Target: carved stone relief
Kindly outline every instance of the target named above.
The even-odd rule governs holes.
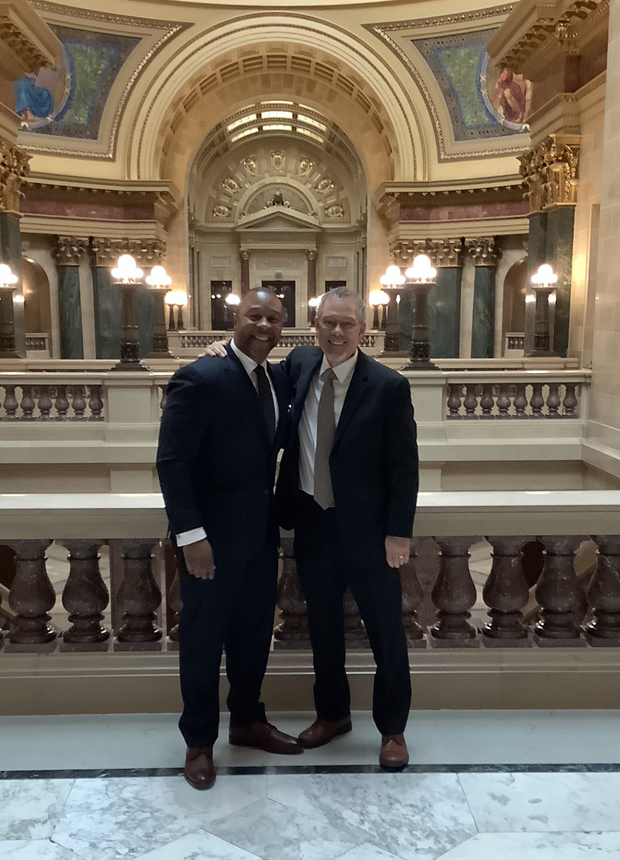
[[[104,239],[93,239],[91,247],[95,261],[95,266],[108,268],[117,262],[119,256],[123,254],[131,254],[140,266],[147,267],[160,264],[165,253],[165,243],[161,240],[155,239],[137,240],[125,238],[121,239]]]
[[[477,237],[479,238],[465,240],[465,248],[470,257],[472,258],[475,266],[480,266],[495,267],[501,253],[500,249],[497,245],[493,237]]]
[[[0,210],[15,212],[19,211],[20,201],[23,196],[22,187],[29,172],[29,156],[5,141],[0,139]]]
[[[530,212],[544,211],[554,206],[565,204],[574,205],[577,201],[579,181],[578,177],[580,146],[580,135],[559,135],[552,134],[520,157],[521,166],[520,171],[523,178],[523,184],[528,196]]]
[[[284,170],[285,162],[285,151],[271,151],[271,161],[272,169],[276,172],[281,172]]]
[[[52,252],[54,258],[57,266],[78,266],[83,258],[88,246],[87,240],[74,237],[60,236],[56,236],[55,245]]]

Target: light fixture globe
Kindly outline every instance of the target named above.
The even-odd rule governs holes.
[[[18,278],[7,264],[1,263],[0,268],[0,358],[14,358],[19,357],[16,345],[14,309],[13,303],[19,299],[23,300],[23,296],[13,296]]]
[[[411,281],[417,283],[427,283],[434,282],[437,273],[435,268],[433,268],[430,257],[421,253],[414,258],[412,267],[408,268],[405,273],[406,277]]]
[[[242,299],[237,295],[233,293],[228,293],[225,298],[225,303],[231,307],[235,307],[239,305]]]
[[[549,264],[542,264],[531,278],[532,289],[535,295],[534,341],[531,356],[536,357],[551,357],[556,355],[552,348],[551,324],[550,319],[550,307],[555,308],[556,297],[555,291],[558,280],[558,276]]]
[[[549,264],[542,264],[531,278],[531,282],[534,289],[553,289],[558,280],[558,276],[554,272],[552,268]]]
[[[172,282],[172,278],[168,276],[164,267],[159,265],[156,265],[151,270],[151,274],[144,279],[149,289],[155,291],[168,291]]]
[[[8,265],[3,263],[4,264],[0,264],[0,289],[10,288],[18,282],[18,277],[13,273],[11,269]]]
[[[122,284],[138,284],[142,281],[143,275],[143,271],[137,267],[135,259],[130,254],[125,254],[120,256],[117,262],[117,266],[111,272],[112,276],[117,283]]]

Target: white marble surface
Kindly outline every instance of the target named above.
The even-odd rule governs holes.
[[[72,780],[61,779],[57,780],[12,780],[0,781],[0,840],[46,839],[51,836],[54,827],[69,797],[73,784]]]
[[[444,855],[440,860],[617,860],[620,855],[620,833],[616,832],[606,833],[551,833],[545,834],[523,833],[479,834]]]
[[[620,830],[620,773],[489,773],[485,774],[461,774],[459,778],[478,828],[481,832],[600,831]]]
[[[55,844],[49,840],[10,840],[8,841],[0,841],[0,857],[3,860],[76,860],[76,855],[69,851]]]
[[[369,843],[408,860],[433,860],[477,831],[458,779],[454,774],[397,774],[280,775],[268,777],[268,794],[269,798],[333,828],[357,841],[361,832]]]
[[[199,830],[140,856],[139,860],[258,860],[257,855],[249,853],[203,830]]]

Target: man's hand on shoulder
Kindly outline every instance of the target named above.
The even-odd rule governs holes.
[[[227,353],[225,347],[227,341],[216,341],[211,344],[207,346],[202,356],[217,357],[226,357]]]
[[[215,568],[213,554],[210,543],[205,538],[182,547],[185,563],[188,571],[192,576],[202,579],[213,579],[215,574]]]
[[[385,541],[386,560],[389,566],[393,568],[397,569],[406,564],[410,556],[410,543],[408,538],[393,536],[386,536]]]

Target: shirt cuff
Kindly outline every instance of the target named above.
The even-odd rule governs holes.
[[[179,548],[199,541],[208,538],[203,527],[194,529],[176,535],[176,543]]]

